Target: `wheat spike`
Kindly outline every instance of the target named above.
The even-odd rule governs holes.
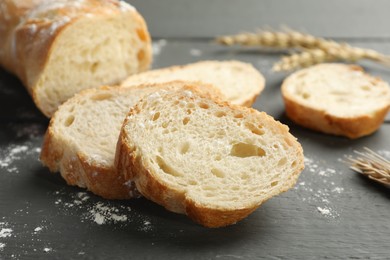
[[[334,56],[320,49],[314,49],[312,50],[307,50],[303,52],[299,53],[295,53],[288,56],[284,56],[279,62],[275,63],[272,69],[274,71],[288,71],[311,66],[319,63],[335,61],[338,59]]]
[[[359,156],[356,158],[348,158],[349,163],[351,169],[366,176],[371,179],[375,181],[390,187],[390,161],[389,161],[383,157],[366,147],[365,147],[363,152],[354,151]]]
[[[235,35],[221,36],[216,38],[216,42],[221,44],[230,46],[232,45],[255,46],[278,48],[286,49],[289,48],[318,48],[321,44],[321,39],[315,37],[311,35],[305,34],[295,31],[290,30],[288,31],[277,32],[273,31],[260,31],[257,33],[243,33]]]
[[[280,32],[270,31],[261,31],[257,33],[243,33],[235,35],[217,37],[216,40],[218,43],[230,46],[236,44],[246,46],[257,46],[282,49],[299,49],[302,53],[295,53],[289,56],[283,57],[281,61],[275,64],[273,68],[274,71],[287,71],[309,66],[324,62],[339,61],[346,61],[355,62],[362,59],[366,59],[381,63],[382,65],[390,66],[390,57],[382,54],[374,50],[354,47],[346,43],[338,43],[334,41],[314,36],[289,29]]]

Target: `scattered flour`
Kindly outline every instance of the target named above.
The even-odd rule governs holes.
[[[7,173],[18,173],[19,171],[17,166],[18,162],[23,160],[29,156],[34,156],[38,159],[41,148],[36,146],[41,144],[38,141],[38,145],[35,139],[43,134],[42,125],[35,124],[31,125],[31,124],[24,126],[11,124],[7,126],[15,132],[16,138],[24,140],[23,142],[16,144],[10,144],[4,147],[0,152],[0,169],[4,169]]]
[[[41,227],[37,227],[34,229],[34,233],[36,233],[40,232],[43,228]]]
[[[109,201],[101,201],[94,203],[90,200],[90,196],[85,192],[79,192],[75,194],[70,194],[70,198],[70,202],[67,202],[69,198],[67,199],[57,198],[53,204],[63,207],[64,209],[75,208],[75,207],[80,208],[84,211],[81,221],[90,220],[94,222],[99,225],[114,223],[127,222],[128,220],[127,214],[131,211],[131,207],[121,206],[123,205],[116,206],[112,206]],[[57,191],[55,194],[64,196],[64,194]]]
[[[330,216],[332,215],[331,211],[332,210],[326,207],[322,208],[321,207],[317,207],[317,209],[322,215],[326,216]]]
[[[4,238],[12,236],[12,231],[14,231],[10,228],[2,228],[0,231],[0,238]]]
[[[131,223],[135,224],[138,231],[148,232],[153,230],[153,225],[151,220],[147,217],[131,210],[130,206],[118,205],[118,203],[99,199],[96,197],[90,197],[87,192],[70,193],[63,191],[56,191],[54,194],[56,198],[54,204],[59,207],[64,211],[64,214],[76,214],[81,216],[80,221],[82,222],[89,221],[99,225],[108,225],[112,224],[117,225],[119,224],[124,225]]]
[[[160,52],[161,54],[163,48],[167,45],[167,40],[163,39],[161,39],[152,43],[152,47],[153,55],[156,56],[160,55]]]
[[[141,227],[140,228],[141,231],[147,231],[145,232],[150,231],[152,230],[152,226],[150,221],[148,220],[144,220]]]
[[[52,248],[45,247],[43,250],[45,253],[51,252],[52,250]]]
[[[4,240],[5,239],[12,236],[13,229],[9,228],[9,224],[5,222],[0,222],[0,251],[3,251],[4,247],[5,249],[6,244]],[[1,255],[0,258],[1,260]]]
[[[118,207],[105,205],[104,203],[100,202],[98,202],[91,207],[86,215],[87,220],[88,219],[93,219],[95,223],[99,225],[106,224],[104,223],[109,223],[126,222],[127,220],[127,215],[125,214],[121,214],[119,213],[120,211]],[[127,209],[130,210],[130,208]]]
[[[190,49],[190,55],[196,57],[198,57],[202,55],[202,51],[198,49]]]
[[[24,145],[10,145],[10,146],[6,148],[3,152],[0,157],[0,167],[7,170],[9,172],[17,172],[19,171],[17,167],[13,166],[14,162],[20,160],[28,149],[29,149],[28,146]]]
[[[302,200],[308,203],[315,208],[315,210],[325,217],[330,218],[336,218],[340,216],[332,204],[336,200],[338,195],[344,192],[344,188],[335,184],[340,182],[337,176],[341,174],[334,169],[329,167],[329,164],[322,161],[317,161],[311,158],[305,157],[305,172],[301,175],[304,179],[296,185],[294,189],[297,190]]]

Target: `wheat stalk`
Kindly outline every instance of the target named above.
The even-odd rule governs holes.
[[[385,56],[375,51],[352,47],[348,45],[344,46],[334,46],[327,49],[310,49],[304,50],[299,53],[294,53],[288,56],[284,56],[281,60],[274,64],[273,69],[275,71],[288,71],[310,66],[324,62],[343,61],[355,62],[362,59],[368,59],[382,64],[390,67],[390,57]]]
[[[216,42],[221,44],[230,46],[233,45],[254,46],[258,46],[287,49],[288,48],[296,48],[300,47],[307,48],[318,48],[322,44],[322,40],[313,36],[308,34],[304,34],[296,31],[289,30],[284,32],[264,31],[260,31],[257,33],[243,33],[235,35],[221,36],[216,38]]]
[[[390,187],[390,161],[381,156],[368,148],[365,147],[363,152],[354,151],[359,156],[356,158],[348,158],[351,169],[366,176],[371,179],[375,181]]]
[[[283,57],[282,60],[274,65],[273,70],[278,71],[285,71],[292,70],[313,65],[320,63],[334,61],[350,61],[355,62],[362,59],[366,59],[381,63],[382,65],[390,66],[390,57],[382,54],[374,50],[354,47],[346,43],[340,43],[322,38],[317,37],[289,29],[280,32],[268,31],[261,31],[258,33],[245,33],[234,35],[217,37],[215,42],[230,46],[235,44],[247,46],[257,46],[282,49],[299,49],[301,53],[294,53],[288,56]]]
[[[316,49],[310,50],[311,49],[299,53],[295,53],[287,56],[282,57],[280,61],[274,64],[272,71],[288,71],[293,70],[298,68],[302,68],[325,62],[329,62],[338,60],[338,58],[332,55],[331,55],[320,49]]]

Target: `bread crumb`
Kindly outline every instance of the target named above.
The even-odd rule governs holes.
[[[6,244],[4,243],[0,243],[0,250],[1,252],[4,248]]]

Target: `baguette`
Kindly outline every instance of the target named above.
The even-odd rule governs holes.
[[[265,80],[262,74],[250,64],[237,61],[203,61],[194,63],[182,66],[176,66],[149,71],[131,76],[121,83],[122,86],[127,86],[136,85],[144,83],[160,83],[174,80],[195,81],[199,81],[216,86],[225,95],[220,99],[225,99],[233,104],[247,106],[251,106],[255,101],[257,96],[263,91],[265,84]]]
[[[51,119],[50,124],[45,135],[40,157],[43,164],[47,166],[52,172],[59,172],[68,184],[86,188],[95,194],[108,199],[128,199],[139,195],[135,189],[132,182],[125,182],[122,176],[118,175],[114,167],[114,158],[117,141],[122,123],[131,106],[144,96],[162,89],[169,89],[194,88],[184,82],[172,82],[163,84],[147,85],[130,88],[114,87],[103,87],[85,90],[77,94],[60,106],[58,110]],[[211,86],[198,84],[195,88],[209,98],[220,95],[219,91]]]
[[[309,68],[298,71],[288,77],[282,84],[282,93],[285,104],[286,114],[291,120],[300,125],[314,130],[329,134],[344,136],[353,139],[368,135],[374,132],[380,127],[390,108],[390,92],[389,85],[381,79],[371,76],[364,72],[362,68],[356,65],[336,64],[321,64]]]
[[[165,91],[148,95],[133,107],[125,120],[119,137],[115,161],[116,168],[126,181],[134,181],[139,192],[147,198],[163,206],[170,211],[187,215],[196,222],[207,227],[220,227],[232,224],[244,218],[271,197],[287,190],[295,184],[299,174],[304,168],[302,147],[289,132],[287,127],[266,114],[246,107],[232,105],[226,102],[210,100],[189,91]]]
[[[48,117],[52,115],[59,105],[79,91],[83,89],[98,87],[102,85],[119,83],[129,75],[148,69],[151,62],[151,40],[145,23],[141,15],[131,6],[125,2],[114,0],[61,0],[57,1],[43,0],[1,0],[0,5],[0,65],[18,77],[30,93],[37,107]]]

